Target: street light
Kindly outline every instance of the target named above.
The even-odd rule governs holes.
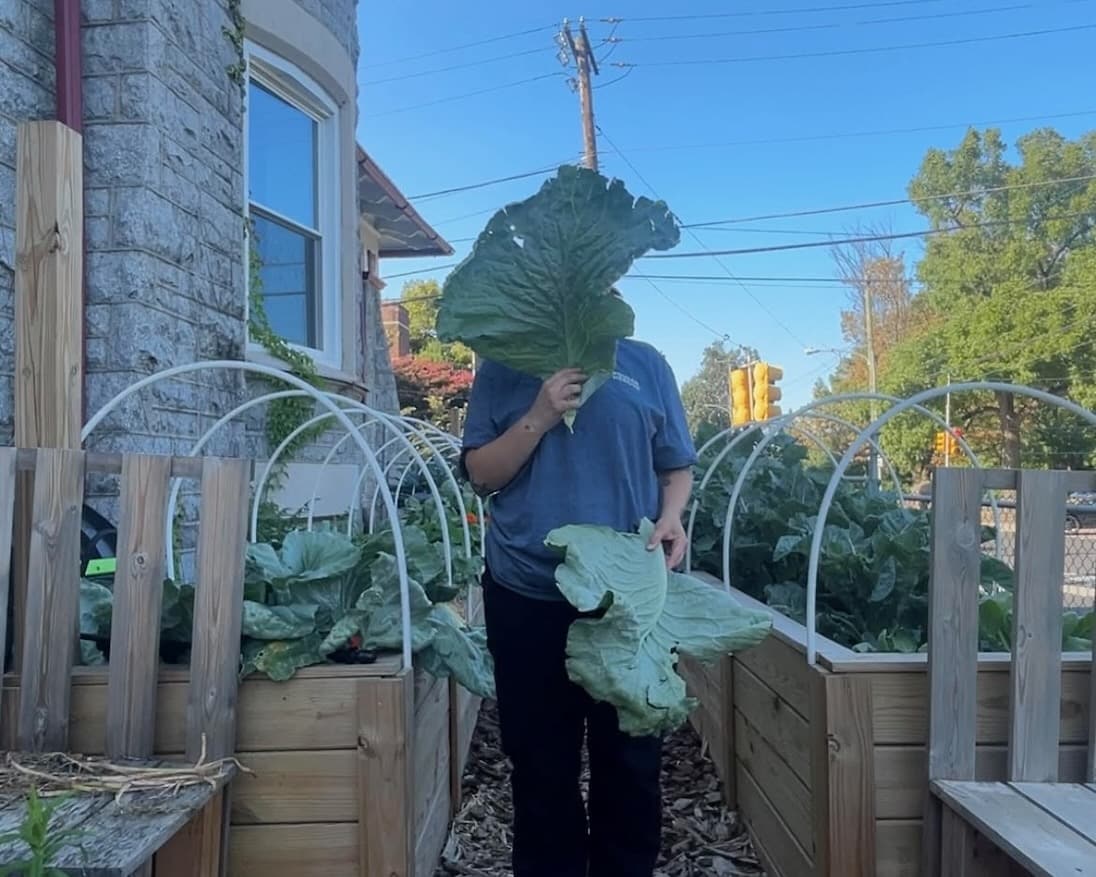
[[[808,347],[804,349],[804,354],[808,356],[826,353],[830,353],[838,357],[853,356],[861,358],[867,365],[869,385],[869,392],[875,395],[878,391],[877,386],[876,366],[874,353],[869,354],[855,349],[848,349]],[[870,459],[869,466],[872,486],[877,485],[881,474],[881,461],[876,450],[874,443],[870,448]],[[870,419],[873,423],[878,416],[877,407],[877,401],[873,398],[870,402]]]

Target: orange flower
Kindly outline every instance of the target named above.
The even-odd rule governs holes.
[[[473,513],[468,513],[466,517],[467,523],[471,525],[474,525],[478,523],[478,517]]]

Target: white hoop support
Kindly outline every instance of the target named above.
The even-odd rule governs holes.
[[[212,360],[190,363],[173,367],[138,380],[111,399],[88,420],[81,433],[81,443],[86,442],[88,436],[124,401],[152,385],[197,371],[227,371],[260,375],[289,385],[304,392],[325,408],[347,433],[353,433],[355,442],[369,467],[378,479],[383,478],[383,470],[368,443],[357,431],[346,413],[324,394],[296,376],[272,367],[238,360]],[[392,497],[385,495],[385,504],[391,518],[400,592],[402,636],[402,667],[409,669],[413,666],[409,593],[406,557],[396,506]]]
[[[817,658],[817,585],[824,526],[835,497],[840,477],[867,442],[865,437],[874,435],[886,424],[901,414],[922,407],[923,403],[955,393],[976,392],[997,392],[1024,396],[1073,413],[1091,425],[1096,426],[1096,413],[1071,401],[1044,391],[1021,385],[989,381],[952,384],[923,391],[893,406],[862,430],[844,454],[825,491],[816,520],[809,559],[806,616],[807,638],[807,663],[814,666]]]

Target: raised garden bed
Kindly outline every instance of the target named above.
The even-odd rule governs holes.
[[[808,875],[912,877],[920,876],[922,811],[927,793],[928,679],[926,654],[861,654],[820,637],[817,666],[807,665],[804,626],[776,614],[773,634],[760,645],[708,668],[683,660],[681,669],[700,704],[692,722],[708,743],[730,801],[748,826],[758,854],[770,877],[804,877]],[[1007,654],[986,654],[980,658],[978,686],[978,778],[1003,780],[1007,750],[1009,663]],[[1086,652],[1064,654],[1061,711],[1061,780],[1082,780],[1092,694],[1091,655]],[[737,590],[734,597],[749,605],[761,605]]]
[[[401,670],[398,657],[382,656],[376,663],[352,666],[328,665],[301,669],[291,680],[277,682],[255,676],[245,679],[239,690],[237,758],[253,775],[242,774],[233,784],[229,872],[234,877],[330,877],[334,875],[425,877],[432,874],[444,845],[454,809],[451,767],[465,761],[479,704],[458,696],[459,710],[452,709],[451,681]],[[78,667],[73,670],[71,750],[86,754],[102,754],[108,671],[103,667]],[[186,704],[186,669],[164,667],[159,687],[156,727],[156,754],[182,754]],[[17,707],[18,677],[8,676],[4,684],[3,727],[10,732]]]

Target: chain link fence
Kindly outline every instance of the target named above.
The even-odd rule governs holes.
[[[1062,582],[1063,602],[1067,609],[1088,610],[1096,606],[1096,504],[1068,503],[1066,509],[1064,578]],[[982,524],[996,529],[997,539],[984,544],[985,551],[1013,567],[1016,550],[1016,511],[1015,494],[1003,491],[997,498],[997,515],[988,500],[982,503]],[[923,509],[928,509],[931,501],[929,496],[922,494],[906,495],[907,504]]]

